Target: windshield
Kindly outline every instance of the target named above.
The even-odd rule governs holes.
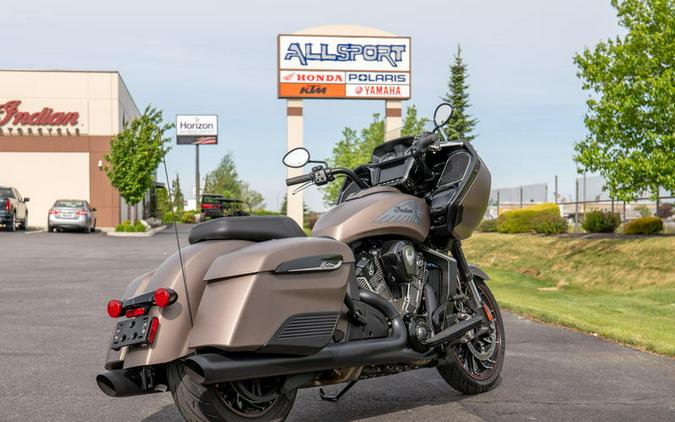
[[[0,188],[0,197],[5,197],[5,198],[9,197],[10,198],[14,198],[14,196],[11,189],[9,188]]]
[[[59,200],[55,202],[54,207],[57,208],[84,208],[84,201],[78,200]]]

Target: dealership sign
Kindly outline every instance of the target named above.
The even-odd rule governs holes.
[[[80,135],[80,124],[79,126],[80,113],[73,111],[55,111],[55,109],[50,107],[42,107],[41,111],[31,110],[26,110],[22,105],[22,100],[11,100],[0,105],[0,135],[27,134],[34,134],[34,129],[37,134],[43,134],[43,127],[49,134],[68,135],[73,134]]]
[[[278,97],[283,98],[348,98],[371,99],[410,99],[410,51],[411,45],[409,37],[320,36],[315,35],[278,35]]]
[[[218,128],[218,120],[217,115],[176,115],[176,128],[177,144],[192,145],[217,144]]]

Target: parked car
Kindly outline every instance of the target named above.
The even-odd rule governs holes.
[[[26,230],[28,222],[28,210],[26,204],[30,199],[27,197],[23,199],[17,189],[12,187],[0,187],[0,224],[4,225],[6,230],[11,231],[15,231],[18,223],[19,229]]]
[[[203,194],[201,200],[201,222],[208,218],[212,219],[222,217],[224,216],[223,211],[223,206],[222,202],[225,198],[219,194]]]
[[[48,220],[48,231],[51,232],[57,229],[77,229],[89,233],[95,230],[96,224],[96,209],[91,207],[87,201],[83,200],[77,200],[61,199],[56,201],[49,211]]]
[[[219,194],[203,194],[201,202],[201,221],[228,216],[246,216],[251,215],[250,205],[245,201],[237,199],[229,199]]]

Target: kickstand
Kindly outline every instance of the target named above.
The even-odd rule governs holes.
[[[350,390],[357,381],[351,381],[340,391],[336,394],[337,395],[331,396],[327,395],[323,388],[320,388],[320,396],[321,400],[325,401],[334,402],[338,402],[344,394]]]

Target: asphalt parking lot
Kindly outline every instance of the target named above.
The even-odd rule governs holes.
[[[112,238],[101,234],[0,232],[0,421],[181,421],[168,393],[122,399],[111,399],[98,390],[93,377],[101,371],[113,321],[106,316],[105,306],[108,300],[117,296],[132,278],[155,267],[176,250],[173,230],[166,230],[151,238]],[[506,314],[507,350],[501,385],[491,392],[477,396],[463,396],[446,385],[435,370],[423,370],[360,382],[337,404],[319,401],[317,389],[300,391],[289,421],[368,421],[585,420],[675,420],[675,360],[643,353],[561,328],[547,326]],[[184,245],[189,228],[180,226],[180,235]]]

